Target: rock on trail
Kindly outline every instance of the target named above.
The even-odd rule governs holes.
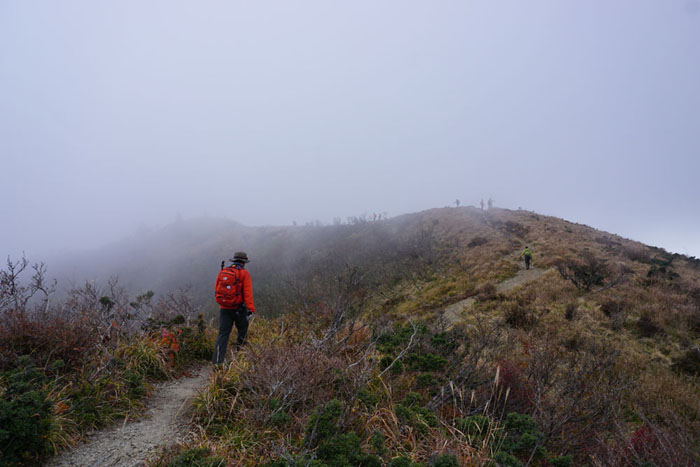
[[[106,430],[97,432],[83,444],[70,451],[64,452],[48,464],[54,466],[133,466],[142,464],[148,456],[154,452],[157,447],[176,443],[185,439],[187,435],[187,422],[181,418],[190,401],[197,391],[205,386],[211,373],[209,366],[202,366],[192,371],[192,376],[162,383],[156,386],[154,393],[146,403],[148,409],[144,416],[134,421],[123,421]]]

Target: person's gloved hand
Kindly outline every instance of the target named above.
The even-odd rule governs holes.
[[[254,313],[249,310],[247,310],[246,313],[246,317],[249,322],[251,318],[253,314]]]

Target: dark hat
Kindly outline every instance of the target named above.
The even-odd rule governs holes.
[[[247,254],[247,253],[238,251],[240,252],[234,252],[234,257],[229,261],[235,262],[239,262],[248,263],[249,261]]]

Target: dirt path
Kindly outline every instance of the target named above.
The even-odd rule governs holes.
[[[186,423],[181,417],[193,395],[206,385],[211,372],[209,365],[194,369],[191,376],[159,384],[156,388],[153,395],[146,403],[149,408],[144,416],[134,421],[121,422],[110,429],[96,433],[84,444],[55,458],[49,465],[54,466],[128,466],[141,465],[148,455],[160,446],[177,442],[186,438]]]
[[[501,293],[508,291],[525,284],[538,278],[545,274],[548,270],[544,269],[537,269],[533,267],[528,270],[524,269],[520,269],[516,275],[496,285],[496,292]],[[443,316],[445,320],[449,323],[448,327],[452,327],[461,317],[462,313],[473,305],[476,300],[473,296],[455,303],[446,307]]]

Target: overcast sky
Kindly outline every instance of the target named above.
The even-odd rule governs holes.
[[[529,209],[575,221],[678,252],[700,257],[700,4],[697,0],[261,1],[1,1],[0,17],[0,253],[46,254],[77,247],[94,247],[129,234],[141,226],[160,226],[180,216],[225,216],[249,225],[287,224],[382,212],[392,215],[448,205],[458,197],[465,206],[491,196],[500,207]]]

